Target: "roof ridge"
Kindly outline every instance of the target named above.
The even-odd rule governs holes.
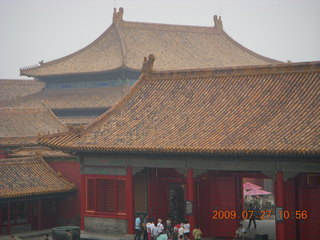
[[[188,25],[177,24],[159,23],[140,22],[134,21],[122,21],[119,25],[121,26],[131,28],[129,27],[136,28],[143,26],[149,28],[154,31],[157,30],[176,31],[188,32],[215,33],[217,32],[215,26],[208,26]],[[160,29],[155,29],[155,28],[159,28]],[[192,30],[194,31],[189,31]]]
[[[3,164],[21,164],[21,160],[22,161],[25,163],[29,163],[40,162],[40,159],[33,157],[19,157],[17,158],[8,158],[0,159],[0,165]],[[7,162],[10,161],[9,163]],[[9,159],[11,160],[8,160]]]
[[[69,129],[67,125],[60,120],[54,113],[49,106],[47,106],[43,101],[41,102],[44,107],[48,112],[51,118],[55,121],[60,125],[62,126],[60,127],[64,127],[68,129]],[[58,128],[58,132],[60,132],[59,130]]]
[[[182,76],[186,78],[194,77],[198,75],[205,75],[209,77],[212,76],[229,75],[248,74],[260,74],[264,73],[266,74],[271,73],[269,74],[279,73],[277,74],[284,73],[307,72],[314,71],[320,71],[320,61],[313,61],[311,62],[285,63],[281,63],[264,65],[236,66],[237,67],[210,68],[202,69],[187,69],[181,70],[155,71],[151,72],[150,76],[151,78],[172,77],[178,77]]]
[[[16,112],[14,111],[19,112],[24,112],[28,111],[33,112],[43,112],[47,111],[45,107],[0,107],[0,111],[5,111]]]
[[[121,52],[122,64],[122,66],[125,66],[125,62],[126,52],[125,47],[121,33],[117,23],[116,22],[114,23],[115,29],[116,34],[119,39]]]

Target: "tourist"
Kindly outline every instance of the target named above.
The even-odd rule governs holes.
[[[153,220],[152,218],[148,224],[147,224],[148,240],[152,240],[154,235],[154,229],[156,228],[154,224]]]
[[[140,240],[141,234],[141,220],[139,215],[138,215],[135,220],[135,230],[136,234],[134,238],[134,240]]]
[[[142,226],[143,232],[143,240],[148,240],[148,238],[147,225],[149,221],[149,217],[150,216],[146,215],[143,222]]]
[[[164,227],[162,223],[162,219],[159,218],[158,220],[157,229],[158,227],[158,232],[161,233],[164,231]]]
[[[178,231],[179,240],[182,235],[182,239],[184,236],[184,225],[185,224],[181,223],[179,228]]]
[[[168,240],[168,237],[167,232],[163,231],[161,233],[160,231],[159,237],[158,235],[157,240]]]
[[[245,233],[246,233],[246,231],[242,224],[241,223],[239,227],[236,231],[235,239],[243,238]]]
[[[184,231],[184,238],[187,240],[189,240],[190,236],[190,222],[189,224],[188,220],[185,220],[183,225]]]
[[[202,232],[199,227],[197,224],[193,230],[192,234],[195,240],[201,240]]]

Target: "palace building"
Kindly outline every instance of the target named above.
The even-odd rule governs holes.
[[[114,10],[112,23],[106,31],[89,45],[70,55],[48,62],[41,61],[35,66],[20,68],[21,75],[35,78],[26,85],[0,80],[8,89],[0,100],[0,159],[0,171],[5,180],[0,180],[0,231],[8,233],[18,228],[21,221],[26,229],[39,229],[60,224],[80,223],[81,229],[94,232],[125,234],[134,232],[134,214],[142,214],[165,219],[170,215],[178,219],[187,218],[193,227],[198,223],[206,236],[215,237],[233,237],[241,218],[213,220],[212,211],[244,211],[242,179],[249,178],[273,179],[275,183],[276,211],[308,211],[308,219],[282,219],[277,215],[276,224],[277,240],[291,239],[315,240],[320,237],[318,216],[314,213],[319,212],[320,191],[319,100],[320,62],[284,63],[261,56],[240,45],[224,31],[221,17],[213,16],[214,27],[204,27],[134,22],[123,20],[124,9]],[[55,182],[53,186],[46,186],[46,176],[52,176]],[[54,211],[46,212],[47,205]],[[15,176],[20,176],[18,181],[14,184]],[[23,187],[31,190],[23,193]],[[15,170],[14,164],[22,167]],[[14,192],[7,194],[13,188]]]
[[[318,216],[320,196],[320,170],[319,157],[320,153],[319,130],[320,104],[319,100],[320,62],[280,64],[263,66],[235,67],[173,71],[151,71],[154,57],[151,55],[144,65],[145,70],[131,90],[111,109],[81,131],[61,134],[43,139],[42,143],[50,147],[78,153],[81,160],[82,196],[81,227],[88,231],[114,233],[133,233],[135,213],[146,213],[154,217],[166,218],[170,215],[179,218],[187,217],[192,227],[198,223],[206,236],[232,237],[241,218],[213,220],[212,210],[243,212],[243,197],[242,178],[267,178],[275,180],[275,201],[277,211],[307,211],[309,217],[305,220],[297,219],[276,219],[277,239],[318,239],[320,235],[318,230],[319,220]]]
[[[76,222],[79,218],[80,202],[80,194],[77,189],[80,189],[80,166],[77,157],[55,150],[55,151],[39,145],[38,141],[41,135],[56,134],[70,130],[65,124],[64,124],[52,113],[50,109],[44,108],[40,109],[34,108],[0,108],[0,234],[9,234],[23,231],[34,230],[53,227],[59,224],[65,224],[72,221]]]
[[[47,105],[64,123],[71,125],[83,125],[87,124],[112,107],[116,102],[122,98],[138,78],[141,73],[141,62],[144,56],[153,53],[157,58],[154,68],[158,70],[172,70],[198,68],[206,68],[236,66],[259,65],[277,63],[278,61],[261,56],[242,46],[234,40],[223,30],[221,17],[214,16],[214,27],[205,27],[144,23],[127,21],[123,19],[124,10],[120,7],[119,11],[115,10],[111,26],[99,37],[93,42],[84,48],[72,54],[50,62],[41,62],[34,66],[22,68],[21,75],[31,77],[45,84],[45,88],[38,93],[0,105],[4,107],[37,107],[43,103]]]

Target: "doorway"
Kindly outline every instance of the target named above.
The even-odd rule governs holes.
[[[263,233],[268,234],[270,239],[275,239],[275,215],[274,211],[275,207],[274,192],[274,183],[272,179],[262,178],[242,178],[243,196],[243,215],[248,216],[245,220],[242,221],[243,226],[246,228],[247,233],[247,237],[253,237],[257,234]],[[251,213],[252,215],[253,213],[255,221],[249,221]]]
[[[169,186],[169,212],[171,217],[176,221],[180,221],[185,219],[185,199],[184,194],[185,196],[184,189],[184,185],[182,184],[174,184],[170,183]]]

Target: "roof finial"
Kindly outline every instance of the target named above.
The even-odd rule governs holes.
[[[155,56],[152,54],[150,54],[147,60],[147,57],[144,57],[143,67],[142,68],[142,72],[149,73],[153,71],[153,64],[155,60]]]
[[[218,32],[222,32],[223,30],[223,26],[221,18],[221,16],[218,17],[217,15],[213,15],[215,16],[213,17],[215,26],[214,27]]]
[[[118,13],[115,7],[114,9],[113,18],[113,22],[115,23],[119,23],[123,21],[123,19],[124,9],[121,7],[120,6]]]

